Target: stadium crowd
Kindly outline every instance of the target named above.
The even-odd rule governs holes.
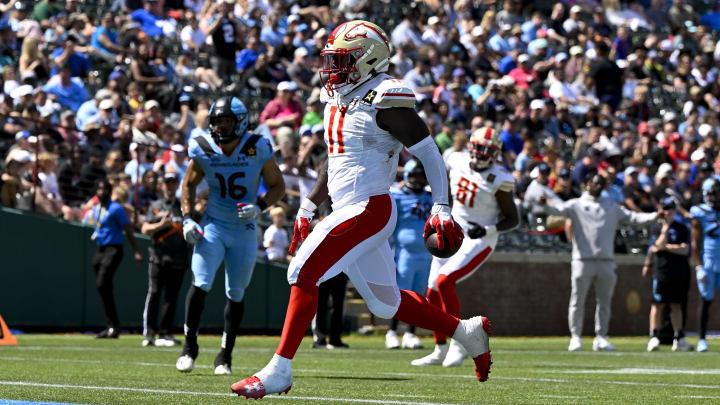
[[[651,212],[668,196],[677,200],[679,213],[686,217],[691,206],[702,200],[701,183],[720,171],[717,123],[720,116],[720,35],[720,9],[699,1],[583,1],[560,2],[440,0],[405,2],[354,0],[192,0],[38,1],[7,0],[0,3],[0,151],[3,155],[0,202],[3,206],[34,211],[74,221],[92,221],[91,209],[97,202],[94,186],[98,179],[109,179],[114,200],[123,204],[135,229],[141,229],[151,203],[160,197],[159,184],[168,172],[182,177],[187,166],[186,144],[189,137],[207,130],[207,113],[215,97],[229,93],[245,100],[251,114],[251,128],[271,138],[288,187],[286,199],[264,219],[269,231],[259,238],[271,259],[287,261],[284,217],[293,219],[300,200],[314,184],[315,170],[325,155],[320,97],[319,54],[329,34],[340,22],[361,17],[379,23],[391,36],[393,52],[389,74],[400,77],[415,91],[420,113],[444,156],[464,148],[472,130],[490,125],[501,131],[503,162],[519,184],[516,200],[522,201],[530,229],[559,228],[532,207],[542,195],[562,201],[578,196],[587,173],[598,172],[608,179],[604,194],[636,212]],[[406,150],[399,164],[403,165],[410,155]],[[197,209],[203,210],[202,191]]]

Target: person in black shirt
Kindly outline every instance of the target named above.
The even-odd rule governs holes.
[[[642,272],[643,277],[648,277],[652,266],[653,288],[653,300],[650,313],[650,321],[651,337],[647,347],[648,351],[657,351],[660,345],[659,332],[662,319],[662,310],[664,305],[670,305],[671,310],[670,315],[674,333],[673,351],[683,351],[692,350],[692,346],[683,339],[683,323],[682,304],[686,301],[690,283],[690,269],[688,257],[690,236],[687,226],[675,220],[676,204],[672,198],[666,198],[662,204],[662,209],[668,213],[662,220],[662,228],[658,237],[650,247]]]
[[[224,0],[219,6],[218,13],[213,17],[214,19],[208,29],[208,35],[212,36],[215,53],[211,58],[212,67],[219,77],[226,81],[236,72],[236,64],[235,60],[238,47],[237,38],[240,34],[239,26],[234,16],[233,11],[235,4],[235,0]]]
[[[589,76],[594,80],[596,92],[597,96],[601,103],[608,104],[611,108],[613,112],[617,110],[621,101],[623,84],[622,71],[616,64],[608,59],[609,47],[605,42],[598,42],[595,47],[597,58],[590,68]]]
[[[149,283],[146,303],[143,315],[143,346],[175,346],[181,343],[172,336],[173,322],[178,296],[186,270],[189,266],[189,248],[183,237],[182,228],[182,216],[180,202],[175,196],[180,181],[176,173],[166,173],[161,186],[163,197],[155,201],[150,205],[147,220],[142,227],[142,233],[152,237],[152,243],[149,249]],[[157,322],[158,307],[160,307],[160,318],[159,329]],[[160,295],[164,292],[162,306],[160,306]],[[159,336],[156,341],[155,337],[157,332]]]

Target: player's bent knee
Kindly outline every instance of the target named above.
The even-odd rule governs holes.
[[[367,304],[369,310],[377,317],[383,319],[390,319],[394,317],[399,307],[399,302],[395,305],[390,305],[377,301],[368,301]]]
[[[234,302],[241,302],[244,298],[244,294],[245,290],[240,288],[232,288],[226,290],[226,297],[230,300]]]

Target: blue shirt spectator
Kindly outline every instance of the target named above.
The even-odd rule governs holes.
[[[70,69],[72,77],[86,77],[91,68],[91,65],[88,58],[84,54],[77,52],[73,52],[68,58],[66,63]],[[63,53],[65,49],[60,47],[53,50],[52,57],[54,60],[59,58]],[[52,66],[51,75],[56,75],[58,72],[58,66]]]
[[[104,35],[108,38],[108,40],[114,44],[117,44],[117,33],[113,31],[107,29],[101,25],[96,29],[91,38],[91,45],[101,50],[102,52],[110,54],[116,54],[104,47],[100,41],[100,37]]]
[[[503,147],[508,150],[513,151],[517,156],[522,152],[524,142],[522,138],[519,133],[514,134],[504,128],[499,135],[499,136],[503,143]]]
[[[236,58],[236,70],[244,70],[250,67],[254,66],[259,54],[256,50],[246,48],[239,52]]]
[[[503,37],[499,31],[489,39],[488,44],[489,48],[497,52],[506,53],[510,52],[512,49],[512,47],[508,40]]]
[[[84,101],[88,100],[88,96],[83,82],[79,79],[70,77],[70,71],[67,67],[60,71],[59,75],[55,77],[47,84],[42,88],[46,93],[54,95],[57,99],[59,104],[64,107],[77,111]]]
[[[162,34],[162,30],[157,24],[158,18],[151,13],[143,9],[137,9],[130,15],[133,20],[138,22],[142,25],[142,30],[150,37],[156,38]]]

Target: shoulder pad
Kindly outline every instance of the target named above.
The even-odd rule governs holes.
[[[362,96],[362,101],[373,104],[376,108],[389,108],[396,107],[415,108],[416,101],[414,92],[401,80],[390,78],[384,80],[374,89],[369,90],[366,94]]]
[[[497,186],[500,191],[510,192],[514,191],[515,187],[515,179],[509,172],[499,165],[496,164],[492,167],[490,175],[496,177],[491,181]]]
[[[212,147],[208,140],[202,135],[198,135],[191,138],[188,142],[188,157],[193,159],[199,156],[206,155],[212,155],[216,154],[215,150]]]

